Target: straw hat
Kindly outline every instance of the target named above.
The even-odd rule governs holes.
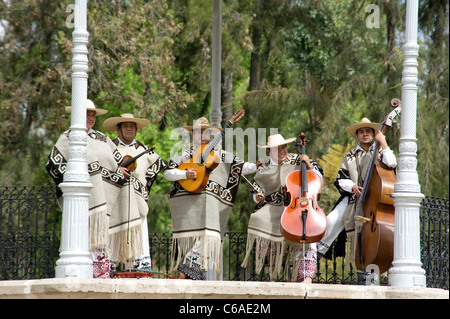
[[[214,126],[210,126],[210,124],[207,118],[203,117],[200,117],[195,121],[193,126],[184,126],[182,127],[190,131],[193,131],[193,129],[199,129],[204,130],[209,129],[222,130],[221,128]]]
[[[371,121],[364,117],[365,118],[362,118],[360,122],[356,124],[351,125],[346,128],[346,132],[350,135],[356,137],[356,134],[359,129],[369,127],[367,128],[371,128],[376,132],[378,131],[381,125],[378,123],[371,122]]]
[[[285,140],[281,134],[276,134],[268,137],[267,144],[268,145],[263,146],[257,145],[257,147],[262,148],[267,148],[278,147],[278,146],[287,144],[292,142],[295,141],[296,138],[294,137],[286,139]]]
[[[133,114],[129,113],[124,113],[117,117],[113,117],[109,118],[103,122],[103,127],[107,130],[115,131],[118,124],[120,123],[127,122],[131,122],[136,123],[137,127],[137,129],[140,129],[146,126],[150,123],[150,120],[144,119],[135,118]]]
[[[91,100],[87,99],[86,107],[87,111],[90,110],[92,110],[96,112],[96,116],[103,115],[107,113],[108,111],[103,109],[97,108],[96,107],[94,103]],[[67,113],[71,113],[71,106],[69,106],[65,108],[65,109]]]

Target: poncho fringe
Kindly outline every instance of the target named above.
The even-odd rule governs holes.
[[[111,242],[118,243],[119,247],[119,253],[117,257],[117,262],[121,263],[125,263],[130,260],[132,260],[137,256],[143,253],[142,247],[141,228],[140,226],[130,227],[129,232],[126,230],[115,233],[110,235]]]
[[[108,233],[109,227],[109,219],[106,213],[106,204],[105,206],[105,210],[98,211],[94,213],[89,212],[89,239],[90,251],[95,251],[99,249],[104,249],[105,256],[109,256],[109,248],[108,250],[109,242],[109,237]]]
[[[171,269],[175,270],[180,263],[185,263],[189,255],[188,254],[195,245],[197,241],[201,240],[201,260],[200,267],[203,271],[208,269],[215,270],[219,275],[221,272],[221,263],[222,255],[221,251],[222,247],[220,234],[212,231],[204,230],[205,231],[192,232],[189,234],[184,233],[182,238],[174,233],[172,245],[172,251],[176,251],[176,254],[172,254],[171,263]],[[192,258],[190,267],[192,267]]]
[[[283,279],[286,280],[296,281],[298,276],[298,270],[300,266],[302,258],[298,258],[309,248],[307,244],[303,250],[303,245],[299,244],[289,243],[285,240],[281,241],[276,241],[253,234],[248,233],[245,256],[241,266],[245,268],[248,264],[254,244],[256,248],[255,257],[255,273],[260,274],[267,260],[268,271],[270,280],[274,280],[280,273],[283,269]]]

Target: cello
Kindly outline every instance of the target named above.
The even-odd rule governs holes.
[[[286,176],[286,186],[288,194],[289,202],[282,213],[280,225],[282,235],[288,240],[294,242],[307,244],[319,241],[325,234],[327,223],[327,219],[323,209],[319,207],[317,203],[320,193],[322,185],[322,178],[316,172],[307,170],[306,162],[301,161],[301,171],[293,171]],[[302,132],[299,136],[301,141],[302,151],[302,155],[305,154],[305,141],[306,135]]]
[[[393,259],[394,223],[395,222],[393,200],[390,195],[394,192],[394,185],[396,181],[396,177],[394,169],[387,167],[378,160],[379,143],[375,141],[375,150],[364,178],[363,189],[357,203],[355,214],[355,224],[361,226],[357,228],[357,238],[355,261],[357,269],[365,271],[367,266],[373,264],[378,266],[380,274],[386,272],[391,266]],[[385,129],[392,126],[393,121],[397,115],[401,112],[401,101],[398,99],[392,99],[390,103],[393,109],[386,117],[380,127],[380,131],[384,133]]]

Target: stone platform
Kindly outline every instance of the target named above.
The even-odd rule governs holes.
[[[172,279],[163,279],[147,278],[137,279],[133,278],[107,279],[85,279],[69,278],[63,279],[56,278],[52,279],[28,280],[0,281],[0,299],[204,299],[260,299],[396,299],[449,299],[449,291],[441,289],[416,287],[362,286],[348,285],[314,284],[275,282],[235,281],[199,281]]]

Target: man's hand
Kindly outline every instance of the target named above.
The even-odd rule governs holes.
[[[188,179],[192,179],[192,180],[196,179],[197,173],[197,169],[193,168],[191,168],[186,171],[186,178]]]
[[[305,162],[307,167],[307,169],[313,169],[313,167],[308,156],[306,154],[302,154],[301,156],[300,154],[300,160]]]
[[[360,197],[362,193],[363,187],[355,185],[352,188],[353,193],[359,198]]]
[[[379,130],[375,135],[374,137],[376,141],[380,144],[381,148],[384,149],[388,148],[388,145],[386,141],[385,135]]]
[[[124,176],[124,177],[128,179],[128,177],[129,179],[131,175],[130,174],[128,168],[120,166],[119,168]]]
[[[264,194],[262,193],[257,193],[256,196],[256,200],[258,203],[262,201],[264,198]]]

